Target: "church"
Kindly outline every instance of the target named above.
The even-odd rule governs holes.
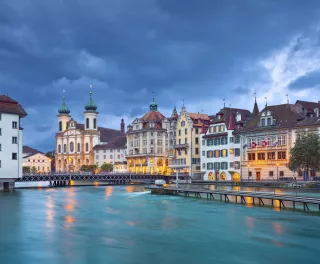
[[[65,97],[63,97],[61,106],[58,110],[58,131],[56,134],[56,150],[55,159],[57,172],[74,172],[79,171],[82,165],[91,165],[95,164],[94,154],[94,146],[102,144],[107,144],[119,136],[125,136],[123,118],[121,121],[121,130],[117,130],[98,126],[98,117],[97,106],[92,98],[92,93],[90,90],[90,95],[88,103],[85,105],[84,118],[84,124],[81,124],[71,118],[70,111],[66,103]]]

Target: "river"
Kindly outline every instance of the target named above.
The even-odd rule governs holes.
[[[122,263],[150,263],[154,264],[187,263],[255,263],[291,263],[319,263],[320,249],[320,215],[287,210],[280,211],[269,208],[248,207],[231,203],[228,204],[200,199],[171,196],[152,195],[139,186],[94,186],[84,187],[18,189],[11,193],[0,193],[0,264],[32,264],[39,263],[54,264],[73,263],[77,264]]]

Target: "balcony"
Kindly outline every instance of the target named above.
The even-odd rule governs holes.
[[[188,143],[184,143],[186,144],[177,144],[173,147],[176,149],[189,148],[189,147]]]
[[[277,164],[279,164],[278,166],[286,166],[289,161],[288,159],[282,159],[280,160],[256,160],[246,161],[242,161],[242,166],[246,166],[247,168],[248,164],[250,167],[260,166],[258,165],[264,165],[277,166]]]

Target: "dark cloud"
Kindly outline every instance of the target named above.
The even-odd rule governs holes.
[[[52,122],[55,118],[61,99],[62,90],[66,89],[67,102],[73,114],[79,118],[88,99],[88,87],[92,82],[94,89],[94,97],[102,113],[111,114],[117,117],[140,115],[146,110],[152,97],[151,92],[155,92],[160,109],[170,108],[179,101],[196,102],[213,97],[231,97],[236,92],[247,92],[244,85],[234,83],[243,78],[255,78],[244,71],[243,65],[263,57],[271,51],[287,44],[291,37],[304,31],[319,22],[319,2],[310,0],[304,1],[258,1],[246,0],[242,1],[180,0],[94,0],[44,1],[22,0],[5,0],[0,2],[0,83],[2,92],[7,92],[22,103],[27,109],[41,109],[41,114],[47,117],[43,121],[43,126],[56,126]],[[24,121],[32,123],[39,120],[39,115],[31,113]],[[35,147],[39,147],[40,142],[35,140]],[[299,42],[294,49],[299,50]],[[55,135],[51,132],[47,139]],[[29,136],[27,128],[24,135]]]
[[[308,74],[301,77],[296,80],[289,85],[289,88],[293,90],[297,90],[309,88],[313,88],[320,85],[320,72],[318,71],[314,71],[309,73]]]

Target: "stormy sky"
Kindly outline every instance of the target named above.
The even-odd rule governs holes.
[[[260,107],[264,106],[266,97],[269,104],[285,103],[287,93],[291,103],[298,99],[318,101],[320,97],[320,2],[316,0],[293,1],[280,0],[82,0],[1,0],[0,5],[0,93],[6,94],[19,101],[29,114],[23,119],[24,143],[44,151],[53,149],[55,144],[55,133],[57,129],[57,110],[60,106],[63,89],[73,118],[82,124],[84,107],[89,97],[89,85],[93,85],[93,97],[98,106],[100,126],[119,128],[120,119],[124,117],[126,124],[147,112],[153,91],[160,110],[165,116],[170,114],[174,105],[180,110],[183,100],[189,111],[214,114],[222,107],[224,97],[228,106],[252,109],[255,91]]]

